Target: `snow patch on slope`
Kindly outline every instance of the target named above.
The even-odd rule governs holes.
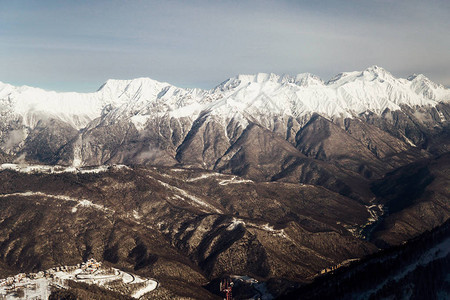
[[[253,183],[253,181],[252,180],[242,179],[238,179],[236,178],[238,177],[234,176],[230,179],[222,180],[218,183],[221,185],[237,184],[244,183]]]
[[[184,201],[188,201],[195,205],[208,210],[207,212],[222,213],[222,212],[213,206],[205,202],[199,198],[191,194],[184,190],[164,182],[156,179],[157,182],[167,188],[175,192],[174,196],[173,197],[180,200]]]
[[[18,164],[6,163],[0,165],[0,171],[7,170],[12,170],[17,172],[30,174],[35,173],[44,173],[53,174],[68,173],[87,174],[102,173],[106,172],[112,168],[117,170],[122,169],[126,169],[130,167],[123,165],[103,165],[93,168],[80,168],[75,166],[75,165],[67,167],[66,166],[50,165],[28,165]]]
[[[15,197],[19,196],[20,197],[36,197],[34,196],[45,197],[65,201],[74,202],[78,203],[70,210],[74,213],[77,212],[77,208],[81,206],[82,207],[89,207],[105,212],[114,212],[113,210],[102,205],[95,204],[89,200],[85,199],[79,199],[64,195],[58,195],[50,194],[39,192],[28,191],[26,192],[20,192],[4,194],[0,194],[0,198]]]

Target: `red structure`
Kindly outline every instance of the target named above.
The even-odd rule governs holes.
[[[220,291],[225,293],[226,294],[226,298],[223,299],[227,300],[232,300],[232,290],[233,282],[230,280],[232,279],[224,279],[220,284]]]

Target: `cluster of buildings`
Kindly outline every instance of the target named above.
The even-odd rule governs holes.
[[[14,288],[16,284],[21,283],[27,278],[27,275],[24,273],[19,273],[19,274],[9,277],[5,279],[0,279],[0,287],[9,287]]]
[[[58,279],[56,275],[57,272],[64,272],[69,273],[79,269],[86,273],[92,273],[97,271],[101,267],[102,263],[97,261],[92,258],[81,264],[77,264],[76,266],[62,266],[54,267],[44,271],[40,271],[36,273],[30,273],[26,274],[24,273],[20,273],[14,276],[8,277],[5,279],[0,279],[0,288],[4,288],[7,290],[13,290],[18,287],[22,287],[26,285],[29,281],[43,278],[50,279]]]
[[[125,295],[129,295],[133,298],[138,299],[143,295],[154,290],[158,287],[158,282],[154,280],[145,278],[110,267],[102,267],[102,263],[92,258],[83,263],[72,266],[59,266],[35,273],[21,273],[5,279],[0,279],[0,299],[8,299],[16,297],[22,299],[47,299],[51,293],[51,288],[55,287],[63,289],[68,288],[70,281],[80,281],[89,284],[100,285],[105,288]]]
[[[93,258],[91,258],[85,262],[81,264],[82,265],[77,267],[80,268],[85,272],[92,272],[96,271],[101,267],[102,263],[97,261]]]

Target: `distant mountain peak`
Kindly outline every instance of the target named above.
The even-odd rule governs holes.
[[[394,76],[389,72],[383,68],[376,65],[374,65],[369,67],[360,73],[362,74],[360,75],[370,74],[377,77],[385,78],[387,77],[394,78]]]
[[[276,84],[294,84],[299,86],[306,87],[316,85],[323,85],[324,81],[319,77],[313,74],[309,73],[301,73],[294,76],[288,75],[289,74],[278,75],[274,73],[258,73],[254,74],[241,74],[234,77],[230,78],[219,85],[214,90],[219,90],[224,91],[228,90],[233,89],[239,86],[247,86],[253,83],[256,84],[264,84],[269,82]]]
[[[436,88],[440,87],[444,89],[443,85],[438,84],[433,82],[427,77],[423,74],[414,74],[407,77],[408,82],[409,81],[414,82],[420,82],[432,85]]]
[[[300,73],[295,76],[295,83],[299,85],[304,85],[304,83],[317,83],[322,84],[324,83],[322,79],[319,77],[313,74],[309,73]]]
[[[365,69],[365,71],[370,72],[383,73],[387,73],[385,72],[390,73],[387,70],[381,67],[376,65],[373,65]]]
[[[219,90],[224,91],[232,89],[242,85],[248,85],[252,83],[257,83],[261,84],[262,83],[271,82],[278,83],[282,77],[276,74],[272,73],[257,73],[255,74],[240,74],[236,76],[230,78],[220,84],[214,89],[215,91]]]
[[[124,90],[131,87],[137,88],[141,87],[162,86],[166,86],[170,84],[164,82],[160,82],[147,77],[139,77],[141,78],[136,78],[127,80],[115,79],[109,79],[97,90],[100,91],[110,89],[114,90],[119,89],[120,91],[120,89]]]

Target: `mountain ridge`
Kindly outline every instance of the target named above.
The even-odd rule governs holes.
[[[61,93],[25,86],[17,87],[7,84],[0,84],[0,102],[3,107],[9,107],[12,112],[23,116],[31,128],[35,124],[26,118],[34,112],[44,112],[55,115],[78,129],[84,128],[88,120],[100,117],[102,112],[108,105],[123,111],[129,108],[133,113],[143,115],[147,112],[156,112],[151,110],[144,111],[142,106],[151,106],[159,101],[164,108],[156,109],[157,113],[169,113],[175,117],[188,115],[195,116],[201,111],[218,109],[220,114],[228,110],[252,111],[256,109],[260,113],[274,112],[280,114],[299,116],[316,112],[327,118],[343,116],[350,117],[368,110],[380,114],[387,108],[391,110],[399,110],[401,105],[414,106],[435,106],[440,102],[450,102],[450,90],[441,85],[434,83],[423,75],[410,75],[408,79],[396,78],[382,67],[372,66],[361,72],[359,71],[341,73],[326,82],[313,74],[303,73],[294,76],[263,73],[252,75],[244,74],[232,77],[210,90],[180,88],[170,84],[143,77],[129,80],[107,80],[96,92],[88,93],[67,92]]]

